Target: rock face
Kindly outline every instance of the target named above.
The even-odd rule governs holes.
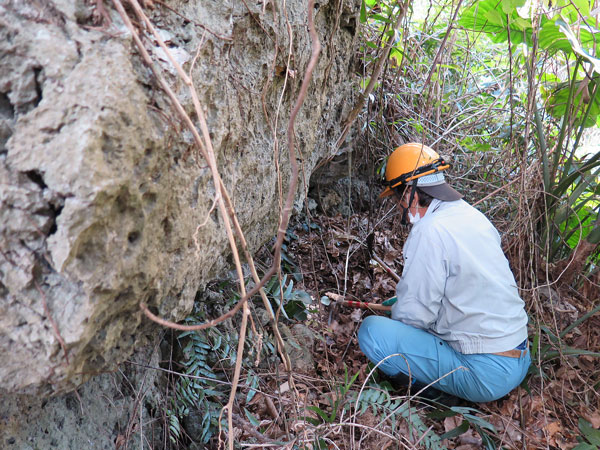
[[[104,4],[112,20],[94,28],[93,20],[103,2],[76,0],[0,0],[0,263],[0,391],[47,395],[70,391],[92,375],[114,368],[152,335],[156,327],[140,315],[139,304],[143,300],[166,318],[178,321],[191,309],[197,289],[228,265],[230,251],[219,214],[212,209],[214,193],[210,172],[150,71],[141,60],[130,36],[110,2]],[[259,2],[184,0],[159,3],[145,10],[178,60],[191,72],[206,114],[219,168],[252,250],[267,241],[276,231],[279,213],[278,176],[285,194],[289,181],[285,128],[311,52],[305,0]],[[298,198],[302,200],[311,172],[319,160],[330,155],[352,101],[352,57],[359,1],[320,1],[315,8],[316,26],[323,48],[305,103],[296,121],[297,148],[302,169]],[[188,112],[193,112],[189,94],[156,42],[146,34],[144,44]]]
[[[77,391],[47,399],[25,395],[4,396],[0,406],[0,448],[10,450],[57,449],[69,450],[74,449],[110,450],[139,447],[142,437],[147,444],[143,448],[165,449],[165,435],[162,423],[154,418],[162,412],[158,408],[165,403],[161,388],[165,383],[159,372],[146,369],[147,364],[156,367],[159,362],[159,353],[148,347],[145,357],[135,356],[135,364],[122,364],[117,372],[98,376],[81,386]]]

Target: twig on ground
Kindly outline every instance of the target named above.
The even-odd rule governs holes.
[[[245,419],[240,415],[234,412],[233,418],[237,425],[241,427],[244,432],[248,434],[262,444],[277,444],[281,445],[281,443],[266,437],[261,433],[254,429],[254,427]]]

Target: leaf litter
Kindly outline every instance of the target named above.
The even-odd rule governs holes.
[[[333,302],[327,305],[316,300],[305,323],[315,334],[316,338],[310,350],[315,363],[313,373],[294,373],[296,395],[292,396],[289,384],[273,385],[271,379],[249,406],[260,423],[263,434],[270,439],[283,439],[287,437],[283,417],[295,417],[286,426],[304,444],[298,448],[428,448],[406,421],[392,426],[393,419],[382,412],[369,409],[350,418],[353,409],[347,407],[350,396],[335,404],[337,390],[347,377],[359,374],[351,390],[356,391],[374,379],[367,379],[371,367],[359,348],[356,333],[363,318],[375,312],[343,307]],[[598,390],[600,367],[598,358],[586,355],[573,356],[559,355],[544,361],[534,349],[537,358],[525,386],[517,388],[505,397],[496,401],[482,404],[462,403],[479,411],[474,414],[495,427],[492,437],[498,448],[517,449],[572,449],[585,440],[578,423],[583,418],[594,430],[600,428],[600,398]],[[407,231],[395,225],[370,233],[370,222],[366,212],[346,217],[312,216],[309,225],[298,220],[293,227],[294,238],[287,242],[286,256],[296,264],[302,279],[296,286],[320,300],[326,291],[337,292],[348,299],[380,303],[395,294],[395,282],[387,272],[373,260],[371,251],[379,256],[395,273],[402,273],[401,250]],[[558,332],[593,308],[593,300],[565,288],[558,291],[561,307],[553,308],[551,302],[544,302],[541,311],[530,311],[530,344],[537,333],[540,337],[538,347],[559,348],[550,338],[532,324],[554,324]],[[596,352],[600,349],[600,318],[593,316],[565,335],[561,344]],[[461,414],[436,420],[427,417],[432,408],[412,398],[417,412],[432,432],[440,436],[459,426],[463,420]],[[442,441],[443,448],[462,450],[488,448],[477,431],[471,425],[465,433]],[[333,413],[333,406],[339,409],[334,420],[327,424],[323,417]],[[524,291],[524,299],[528,305],[534,303]],[[404,392],[391,392],[401,399]],[[294,414],[294,410],[303,412],[301,416]]]

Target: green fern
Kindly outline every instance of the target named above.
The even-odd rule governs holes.
[[[226,385],[217,382],[225,379],[221,371],[215,371],[214,368],[219,361],[235,360],[235,343],[237,336],[225,336],[217,327],[197,332],[182,332],[178,337],[179,342],[185,343],[184,350],[183,373],[191,377],[181,377],[177,380],[175,396],[172,407],[166,412],[169,419],[169,431],[171,442],[176,442],[181,439],[181,431],[180,420],[187,416],[192,409],[203,412],[201,438],[202,443],[206,444],[219,428],[219,415],[223,405],[227,400]],[[221,429],[226,429],[226,420],[221,425]]]
[[[357,414],[364,414],[370,407],[374,414],[383,417],[388,417],[391,422],[392,430],[396,432],[398,425],[403,421],[408,424],[411,435],[416,435],[420,437],[422,445],[427,449],[436,450],[445,450],[441,438],[431,430],[423,421],[419,415],[417,408],[409,403],[400,399],[393,399],[390,395],[387,389],[384,389],[374,383],[364,389],[357,403]],[[355,397],[358,393],[353,393]],[[356,404],[355,400],[352,404]]]

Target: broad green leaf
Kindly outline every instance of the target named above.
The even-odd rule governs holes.
[[[495,433],[496,431],[495,427],[490,423],[480,417],[470,414],[463,414],[463,417],[471,423],[471,424],[476,425],[482,428],[486,428],[490,430]]]
[[[568,236],[567,245],[573,250],[579,243],[579,242],[587,237],[593,229],[593,221],[596,217],[591,208],[587,207],[584,207],[580,209],[572,216],[567,221],[560,224],[560,231],[563,233],[568,233],[571,231],[569,238]]]
[[[254,374],[250,375],[247,381],[250,381],[249,386],[250,388],[246,398],[246,402],[247,404],[252,400],[256,393],[256,388],[258,387],[258,383],[259,379],[257,375],[253,373]]]
[[[315,406],[308,406],[307,409],[316,413],[324,422],[328,422],[329,418],[329,416],[323,411],[319,408]]]
[[[503,8],[503,4],[497,0],[483,0],[474,3],[472,6],[463,12],[458,23],[466,29],[474,31],[487,33],[492,41],[498,43],[508,41],[510,32],[510,40],[512,44],[518,44],[524,42],[531,47],[532,43],[531,37],[533,28],[530,20],[521,18],[515,8],[508,14],[504,13]]]
[[[388,17],[383,16],[379,14],[374,14],[369,18],[372,18],[374,20],[385,23],[391,24],[393,23],[391,19]]]
[[[360,22],[362,23],[366,23],[367,21],[367,17],[365,0],[363,0],[361,1],[360,14]]]
[[[524,4],[525,0],[502,0],[501,5],[502,3],[502,12],[506,14],[510,13],[518,7],[522,6]]]
[[[550,52],[554,53],[560,50],[568,54],[572,54],[573,50],[571,44],[564,34],[560,30],[559,26],[553,21],[547,20],[542,20],[542,25],[538,34],[538,38],[539,48],[550,51]]]
[[[284,300],[286,300],[290,299],[290,296],[292,292],[294,283],[293,282],[291,279],[285,291],[283,296]]]
[[[286,305],[288,316],[295,320],[299,321],[303,321],[307,319],[308,315],[307,316],[306,306],[303,302],[299,301],[290,302],[289,306]]]
[[[246,416],[251,424],[255,427],[259,427],[260,423],[259,421],[248,409],[244,408],[244,411]]]
[[[587,443],[579,443],[575,448],[574,446],[572,450],[598,450],[598,447]]]
[[[552,83],[559,83],[564,81],[554,74],[547,72],[543,72],[545,73],[541,74],[541,78],[542,82],[547,84]]]
[[[579,418],[579,428],[581,432],[590,443],[597,446],[600,446],[600,430],[593,428],[591,424],[582,418]]]
[[[466,432],[469,428],[469,423],[467,420],[463,420],[463,421],[460,425],[453,429],[441,435],[440,434],[440,439],[450,439],[460,435]]]
[[[313,303],[313,298],[306,291],[302,290],[297,290],[293,292],[292,299],[294,300],[298,300],[305,304],[305,305],[309,305]]]
[[[552,3],[556,6],[550,9],[549,14],[553,13],[557,16],[561,16],[568,19],[572,23],[580,21],[582,17],[587,17],[587,19],[596,19],[591,17],[590,16],[590,0],[556,0]]]
[[[589,104],[584,103],[589,100],[589,98],[594,89],[596,84],[600,82],[600,76],[595,76],[587,85],[586,87],[582,86],[583,81],[580,80],[576,81],[575,94],[572,103],[575,106],[579,105],[575,122],[575,126],[581,125],[586,113],[586,109],[591,108],[583,125],[586,129],[587,128],[595,125],[600,113],[600,95],[596,95],[593,103]],[[559,83],[555,90],[550,93],[546,91],[542,92],[542,96],[546,98],[546,108],[551,115],[556,118],[562,118],[566,113],[566,108],[569,95],[570,86],[566,83]]]
[[[525,19],[519,16],[515,17],[511,17],[510,21],[512,25],[522,30],[526,30],[527,28],[531,27],[531,22],[527,19]]]
[[[565,51],[578,54],[591,64],[595,72],[600,73],[600,60],[588,52],[593,50],[594,45],[599,39],[599,31],[590,27],[582,26],[579,28],[580,38],[577,37],[568,23],[561,19],[557,19],[553,24],[564,37],[561,39],[557,38],[556,30],[550,25],[544,25],[540,33],[540,47],[550,49],[559,49]],[[552,41],[550,46],[546,47],[548,38]],[[567,44],[570,48],[570,52],[568,50]],[[568,44],[564,43],[565,38]],[[545,32],[549,36],[544,36]],[[544,26],[547,28],[544,32]]]
[[[478,144],[474,144],[468,149],[470,150],[478,152],[486,152],[494,149],[493,148],[492,145],[487,143],[476,143]]]
[[[487,21],[491,24],[498,25],[502,25],[504,22],[504,18],[500,11],[493,9],[486,11],[484,16]]]

